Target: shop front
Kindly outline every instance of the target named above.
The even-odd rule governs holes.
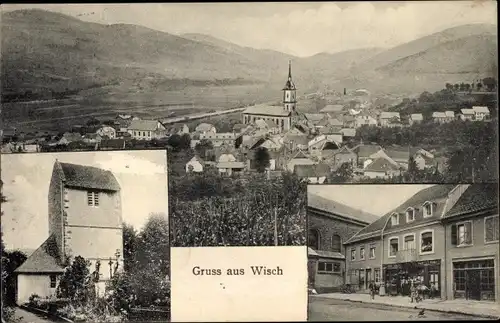
[[[455,299],[461,299],[489,301],[495,301],[495,282],[495,272],[494,259],[489,259],[485,260],[461,261],[457,260],[453,261],[453,295]]]
[[[388,264],[383,266],[386,285],[386,294],[394,296],[398,295],[407,296],[410,294],[410,281],[425,285],[431,290],[431,286],[434,285],[432,297],[433,296],[439,297],[441,288],[440,260],[430,260],[426,261],[420,261],[400,263],[392,264]]]

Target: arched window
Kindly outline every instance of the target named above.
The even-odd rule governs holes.
[[[315,250],[319,250],[320,242],[320,240],[319,231],[315,229],[311,229],[309,230],[308,239],[308,247],[309,247]]]
[[[332,237],[332,251],[335,252],[341,252],[342,250],[342,240],[340,236],[336,234],[335,233]]]

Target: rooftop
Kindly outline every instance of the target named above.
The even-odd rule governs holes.
[[[64,270],[60,264],[60,258],[59,249],[56,242],[55,238],[52,234],[47,240],[43,242],[41,246],[37,249],[28,257],[24,263],[15,270],[16,273],[62,273]]]
[[[379,217],[373,214],[356,209],[335,201],[312,193],[308,193],[308,207],[334,214],[366,223],[367,225],[379,219]]]
[[[159,121],[155,120],[131,120],[130,125],[129,124],[128,129],[142,131],[154,131],[157,129]]]
[[[252,106],[251,106],[247,108],[247,109],[243,111],[243,114],[266,115],[271,116],[275,116],[286,117],[291,115],[291,112],[287,111],[281,106],[275,106],[263,104]]]
[[[388,159],[381,157],[376,159],[365,168],[364,171],[373,172],[395,171],[399,170],[399,169],[395,164],[390,162]]]
[[[457,202],[444,216],[444,218],[449,218],[461,215],[478,212],[483,210],[487,210],[493,208],[498,208],[498,184],[482,183],[484,184],[471,184],[462,195]]]
[[[109,191],[119,191],[120,187],[114,175],[109,171],[95,167],[79,165],[67,163],[61,163],[56,161],[53,168],[59,167],[62,172],[65,185],[71,187],[106,190]]]

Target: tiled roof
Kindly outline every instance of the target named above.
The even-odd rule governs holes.
[[[320,196],[312,193],[308,193],[308,207],[314,208],[320,210],[330,213],[339,215],[348,218],[363,222],[367,224],[371,223],[380,218],[373,214],[356,209],[343,204]]]
[[[290,112],[285,110],[282,106],[276,106],[261,104],[262,105],[257,105],[248,107],[243,113],[245,114],[264,115],[277,116],[281,116],[283,117],[288,116],[291,114]]]
[[[292,142],[297,145],[308,145],[309,141],[309,138],[305,135],[294,135],[286,134],[284,138],[284,142],[288,142],[286,143]]]
[[[120,187],[114,175],[109,171],[94,167],[65,163],[61,163],[56,161],[53,168],[60,167],[61,170],[64,177],[64,183],[66,186],[82,188],[95,189],[114,191],[119,191]]]
[[[384,158],[380,157],[382,158],[378,158],[368,165],[364,170],[365,171],[373,172],[394,171],[398,170],[399,168],[388,160],[388,159]]]
[[[361,230],[354,236],[345,242],[348,243],[357,240],[361,236],[366,234],[375,233],[383,229],[384,226],[394,212],[399,213],[404,213],[408,207],[412,207],[421,208],[422,204],[428,201],[434,202],[434,201],[446,199],[449,192],[457,185],[451,184],[438,184],[424,189],[418,192],[406,201],[394,209],[384,215],[366,227]],[[437,207],[434,211],[435,216],[428,218],[420,218],[416,217],[415,221],[410,223],[404,223],[399,225],[394,229],[400,229],[406,226],[410,226],[429,221],[435,221],[440,215],[444,207],[444,200],[440,203],[438,203]],[[390,232],[390,230],[386,228],[386,232]]]
[[[488,107],[484,106],[473,106],[472,109],[474,112],[483,113],[489,113],[489,111]]]
[[[416,121],[422,121],[423,119],[423,115],[419,113],[420,114],[411,114],[410,119]]]
[[[214,126],[212,124],[204,123],[200,123],[195,129],[195,131],[202,132],[207,132],[211,130]]]
[[[404,149],[400,150],[396,149],[390,149],[390,148],[384,150],[387,155],[391,158],[397,162],[408,162],[410,155],[412,151],[408,149]]]
[[[455,205],[444,215],[444,218],[449,218],[465,214],[478,212],[483,210],[487,210],[493,208],[498,208],[498,192],[499,194],[498,184],[483,183],[481,184],[471,184],[459,199]]]
[[[307,120],[312,121],[319,121],[325,119],[325,115],[324,114],[316,113],[305,113],[304,116],[305,116]]]
[[[341,259],[345,259],[345,256],[339,252],[326,251],[322,250],[316,250],[315,252],[317,256],[318,257],[322,258]]]
[[[154,131],[157,129],[158,125],[158,121],[156,120],[132,120],[130,124],[127,128],[131,130],[146,131]]]
[[[352,149],[358,156],[359,157],[363,158],[367,158],[371,155],[377,152],[382,149],[382,147],[378,145],[358,145]]]
[[[341,129],[341,134],[342,132],[343,136],[348,137],[355,137],[356,135],[356,129],[350,128],[345,128]]]
[[[60,263],[60,252],[57,246],[55,238],[52,234],[47,240],[43,242],[41,246],[37,249],[28,257],[24,263],[15,270],[16,273],[62,273],[64,270]]]

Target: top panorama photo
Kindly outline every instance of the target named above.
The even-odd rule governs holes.
[[[251,3],[86,5],[2,4],[1,88],[2,116],[2,153],[138,149],[168,149],[173,180],[187,175],[189,188],[205,195],[197,183],[212,173],[220,180],[265,172],[269,178],[287,172],[309,183],[391,183],[494,182],[498,181],[497,120],[497,13],[494,1],[449,1],[445,2],[366,2],[270,3],[255,5]]]

